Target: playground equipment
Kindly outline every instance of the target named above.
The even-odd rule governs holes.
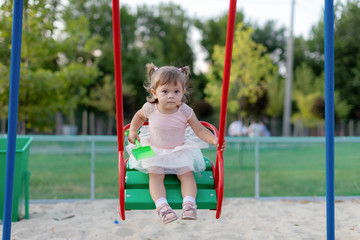
[[[17,221],[24,216],[26,220],[29,218],[29,189],[30,173],[27,168],[28,167],[29,151],[32,138],[28,137],[18,137],[16,140],[16,146],[14,176],[13,200],[12,215],[12,221]],[[0,202],[4,202],[5,178],[6,149],[7,143],[7,139],[0,137]],[[2,219],[4,211],[3,205],[0,205],[0,213],[1,215],[0,219]]]
[[[16,137],[20,71],[21,44],[22,26],[23,0],[13,0],[13,19],[11,59],[9,108],[8,121],[8,141],[6,161],[6,170],[5,193],[3,225],[3,240],[10,240],[11,230],[11,215],[14,178]],[[326,140],[326,181],[327,233],[327,240],[335,239],[334,202],[335,198],[334,193],[334,4],[332,0],[325,0],[325,102]],[[118,116],[117,119],[119,172],[125,171],[123,158],[124,148],[124,138],[122,112],[121,59],[119,0],[113,0],[113,23],[114,43],[116,98],[117,104],[116,108]],[[227,96],[226,92],[230,71],[230,67],[232,47],[232,38],[231,31],[228,31],[224,74],[223,97],[225,101],[221,108],[219,130],[219,145],[222,145],[224,138],[224,130]],[[228,30],[230,26],[234,27],[233,17],[231,18],[236,10],[236,0],[230,0],[230,6]],[[120,214],[124,220],[125,218],[123,207],[125,203],[124,193],[120,192],[119,196],[120,208]],[[119,190],[125,189],[125,182],[122,180],[124,176],[120,175],[119,182]],[[218,205],[222,203],[222,199],[218,197]],[[217,151],[217,157],[222,154]],[[223,178],[222,174],[219,178]]]
[[[119,213],[122,220],[125,220],[125,210],[140,209],[154,209],[154,204],[149,193],[148,184],[148,175],[127,169],[126,164],[127,160],[124,159],[124,133],[129,127],[129,125],[123,127],[122,88],[121,49],[120,21],[119,10],[119,0],[113,0],[113,26],[114,48],[116,102],[117,124],[118,148],[119,193]],[[223,198],[224,171],[223,162],[223,153],[218,146],[215,165],[206,158],[207,170],[194,176],[198,186],[197,203],[199,209],[211,209],[216,210],[216,218],[220,218]],[[220,114],[219,131],[212,125],[205,122],[200,122],[206,127],[210,129],[218,138],[219,147],[223,145],[224,141],[226,117],[229,83],[231,63],[236,11],[236,0],[230,0],[226,45],[221,107]],[[167,195],[169,203],[174,209],[181,209],[182,200],[179,181],[173,176],[166,176],[164,181],[167,191]]]

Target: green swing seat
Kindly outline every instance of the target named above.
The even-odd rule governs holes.
[[[155,209],[155,205],[150,195],[149,188],[149,175],[134,169],[129,169],[128,165],[127,163],[127,168],[125,180],[125,210]],[[198,190],[196,198],[198,209],[216,209],[217,205],[217,200],[211,162],[205,156],[204,158],[206,165],[205,171],[196,173],[194,175],[197,185]],[[174,209],[181,209],[182,205],[182,197],[180,187],[180,182],[176,176],[177,175],[166,175],[164,180],[167,196],[170,206]]]
[[[118,169],[119,173],[119,213],[122,220],[125,220],[125,210],[144,210],[155,209],[155,205],[151,197],[149,189],[149,175],[134,169],[130,169],[128,165],[128,160],[125,160],[124,155],[124,151],[119,151]],[[223,199],[224,174],[223,161],[223,153],[218,149],[217,151],[215,164],[205,157],[204,158],[206,169],[201,172],[194,173],[195,180],[197,184],[197,192],[196,203],[198,209],[207,209],[216,211],[216,218],[220,218]],[[164,181],[166,192],[168,202],[173,209],[181,209],[183,200],[181,192],[181,185],[176,175],[166,175]],[[218,137],[218,131],[214,126],[208,123],[201,121],[202,124],[213,132]],[[123,128],[124,133],[130,126],[130,123]],[[148,121],[143,124],[148,126]]]

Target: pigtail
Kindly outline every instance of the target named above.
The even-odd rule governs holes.
[[[190,95],[190,93],[188,83],[189,78],[190,74],[190,67],[188,66],[184,66],[186,67],[182,67],[178,69],[184,76],[185,78],[184,84],[184,88],[186,91],[182,99],[182,102],[186,103]]]
[[[183,67],[179,68],[179,69],[184,75],[186,80],[188,80],[190,75],[190,67],[188,66]]]
[[[157,67],[152,63],[148,63],[146,64],[147,74],[147,78],[150,79],[152,74],[157,70]]]
[[[153,103],[157,102],[157,99],[154,98],[151,93],[152,83],[151,78],[152,76],[158,68],[152,63],[147,63],[146,66],[146,71],[147,81],[145,81],[144,85],[143,85],[146,90],[150,95],[151,96],[147,96],[146,99],[149,103]]]

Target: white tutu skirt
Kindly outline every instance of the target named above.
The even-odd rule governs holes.
[[[152,150],[155,152],[155,156],[139,160],[136,160],[131,152],[132,150],[136,148],[136,145],[130,143],[125,147],[130,156],[129,159],[129,167],[145,173],[170,174],[175,174],[180,175],[185,173],[191,171],[197,172],[204,171],[206,167],[203,156],[200,149],[209,147],[207,143],[200,141],[195,141],[190,139],[186,139],[184,144],[176,147],[172,149],[167,149],[159,148],[152,146],[149,142],[149,136],[140,136],[141,141],[141,146],[151,146]]]

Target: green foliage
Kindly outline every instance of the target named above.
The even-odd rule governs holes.
[[[110,114],[110,115],[115,116],[116,112],[115,111],[115,87],[113,83],[112,79],[110,75],[107,75],[103,78],[104,82],[103,84],[99,84],[92,90],[88,99],[89,101],[88,105],[89,105],[100,111]]]
[[[57,103],[58,97],[57,93],[58,84],[53,75],[53,71],[57,70],[57,44],[54,38],[56,28],[54,24],[58,11],[59,1],[53,0],[51,1],[24,1],[23,31],[22,36],[22,54],[20,76],[19,103],[19,120],[26,122],[26,127],[34,129],[36,131],[50,132],[54,126],[54,115],[58,107]],[[1,111],[0,118],[7,118],[8,110],[9,88],[10,78],[8,73],[10,66],[11,35],[12,17],[12,2],[4,2],[1,7],[0,18],[0,23],[2,31],[0,33],[0,42],[1,46],[0,55],[0,61],[5,65],[1,65],[0,89],[1,95],[0,99]]]
[[[56,42],[54,39],[56,28],[54,24],[58,10],[59,1],[55,0],[49,1],[24,1],[23,33],[22,36],[22,62],[32,69],[42,68],[54,70],[57,68],[56,63],[57,57]],[[7,1],[1,6],[0,19],[0,27],[2,30],[0,33],[0,60],[4,65],[10,65],[11,36],[12,30],[12,5],[12,1]]]
[[[83,64],[79,63],[72,63],[62,68],[62,69],[54,74],[59,83],[61,87],[59,90],[60,91],[59,104],[60,107],[64,113],[69,114],[76,110],[76,109],[79,104],[85,104],[86,102],[87,91],[90,85],[94,83],[98,75],[98,70],[95,66],[91,65],[87,66]]]
[[[272,78],[267,86],[268,106],[267,104],[266,113],[268,116],[277,118],[282,116],[283,112],[285,91],[285,82],[283,78],[278,75],[274,74],[273,78]]]
[[[304,126],[311,127],[315,126],[320,119],[321,121],[321,115],[325,116],[325,114],[319,114],[319,108],[317,113],[313,111],[313,107],[316,102],[319,98],[324,96],[324,83],[322,78],[316,78],[311,68],[304,63],[300,67],[296,68],[294,76],[293,92],[292,97],[295,102],[297,110],[292,117],[292,121],[295,122],[300,119],[303,122]]]
[[[255,43],[251,37],[253,30],[250,28],[244,29],[242,24],[238,24],[236,28],[234,39],[234,47],[232,59],[232,69],[230,77],[228,108],[228,113],[236,116],[240,114],[244,115],[251,115],[251,110],[240,113],[241,101],[245,99],[250,103],[254,103],[265,94],[265,90],[267,85],[276,74],[277,70],[265,48],[263,45]],[[205,93],[207,94],[207,100],[214,106],[220,106],[221,92],[222,80],[224,65],[225,47],[219,46],[215,46],[214,53],[212,57],[213,61],[208,77],[209,81],[205,89]]]
[[[98,73],[96,66],[89,64],[92,57],[92,51],[97,48],[98,36],[91,37],[86,29],[87,21],[84,17],[65,19],[65,31],[67,32],[62,34],[55,24],[59,15],[59,1],[55,0],[47,1],[24,1],[24,8],[23,32],[22,49],[22,58],[20,78],[19,111],[19,119],[26,122],[26,127],[40,131],[51,132],[54,127],[54,118],[57,111],[68,113],[75,110],[78,104],[81,104],[87,93],[87,87],[96,80]],[[6,68],[10,62],[2,54],[1,58],[3,63],[7,65],[1,67],[1,71],[5,72],[0,79],[3,93],[0,101],[2,106],[8,106],[8,95],[9,79]],[[10,21],[12,16],[8,14],[12,8],[11,3],[5,3],[1,8],[5,11],[0,14],[1,25]],[[10,42],[11,35],[2,34],[0,43],[5,43]],[[8,110],[3,107],[2,116]],[[57,38],[62,39],[59,42]]]
[[[89,24],[88,20],[86,16],[82,16],[75,18],[71,13],[73,9],[70,10],[71,6],[69,6],[68,9],[69,13],[66,11],[64,18],[65,24],[64,34],[65,32],[65,38],[62,42],[60,51],[64,54],[67,62],[78,62],[86,64],[93,64],[93,51],[100,48],[99,43],[101,41],[101,37],[95,34],[91,34],[89,30]]]
[[[339,119],[345,119],[348,117],[350,110],[351,112],[352,107],[351,105],[347,103],[347,101],[341,98],[340,93],[339,91],[335,91],[334,96],[335,114],[335,116]]]
[[[335,9],[335,35],[334,50],[335,56],[334,60],[335,84],[335,90],[339,91],[339,97],[351,106],[347,116],[343,117],[360,118],[360,102],[357,100],[360,93],[360,81],[358,72],[360,68],[360,48],[358,43],[360,42],[360,34],[358,30],[358,27],[360,23],[360,7],[359,0],[348,0],[344,4],[340,3],[336,4]],[[320,20],[318,24],[313,27],[311,39],[307,42],[308,46],[307,58],[306,60],[308,65],[312,68],[314,73],[318,76],[320,76],[324,69],[324,21]]]
[[[0,63],[0,118],[5,119],[7,118],[8,110],[9,90],[10,68]]]
[[[315,101],[322,94],[318,91],[316,91],[308,94],[304,94],[299,91],[297,91],[293,93],[293,98],[296,102],[299,111],[292,115],[292,121],[294,122],[298,119],[302,120],[303,124],[308,127],[312,127],[316,126],[317,122],[319,121],[319,117],[314,114],[312,110],[312,107]]]
[[[295,70],[294,84],[293,89],[293,99],[295,102],[298,111],[294,113],[292,117],[292,121],[301,120],[305,126],[312,127],[316,125],[318,121],[324,119],[325,115],[325,106],[324,102],[325,94],[324,75],[317,77],[309,66],[304,63]],[[350,105],[344,100],[340,98],[339,91],[335,91],[334,101],[335,103],[335,114],[337,118],[344,119],[348,114],[350,109]],[[321,104],[319,105],[319,100]]]
[[[115,115],[114,96],[114,73],[111,0],[70,0],[65,3],[59,0],[32,1],[24,0],[21,72],[19,118],[34,130],[51,132],[54,126],[55,113],[60,112],[72,115],[77,111],[87,110],[106,115]],[[208,61],[211,65],[209,74],[192,74],[191,98],[190,104],[200,110],[202,117],[211,118],[212,107],[219,107],[221,95],[221,87],[228,14],[203,21],[190,18],[180,6],[171,3],[154,6],[140,6],[133,12],[127,5],[122,5],[120,10],[121,22],[121,31],[124,107],[124,113],[128,119],[144,102],[146,93],[143,87],[146,62],[153,62],[157,65],[189,65],[193,70],[195,57],[189,41],[189,34],[192,27],[196,27],[203,33],[201,43],[208,55]],[[262,26],[244,22],[244,13],[240,11],[236,15],[237,30],[234,46],[229,100],[228,104],[230,117],[266,115],[272,117],[281,117],[283,109],[284,81],[274,64],[280,67],[284,64],[285,28],[277,26],[275,21],[269,21]],[[359,33],[357,29],[360,19],[359,0],[350,0],[343,4],[337,4],[335,12],[335,115],[337,119],[360,118],[360,103],[358,99],[360,92],[360,62]],[[323,31],[324,23],[322,19],[313,27],[309,41],[299,37],[295,39],[294,58],[295,73],[293,118],[323,119],[324,113],[324,35]],[[2,1],[0,8],[0,118],[7,118],[12,16],[13,1]],[[204,101],[205,91],[210,105]]]
[[[59,97],[58,93],[59,85],[57,80],[50,70],[39,69],[35,71],[22,66],[20,77],[19,100],[18,116],[20,120],[25,121],[28,128],[31,128],[38,131],[50,132],[54,126],[54,115],[58,109],[58,103]],[[10,84],[9,77],[9,69],[4,66],[0,66],[1,77],[0,80],[0,99],[1,113],[0,118],[6,118],[8,113],[9,85]]]
[[[341,97],[345,99],[353,107],[350,114],[353,117],[360,118],[360,104],[359,100],[360,90],[360,79],[358,74],[360,67],[360,48],[359,44],[360,40],[360,33],[358,30],[360,23],[360,4],[359,0],[349,0],[345,5],[340,7],[341,17],[336,21],[335,42],[335,88],[339,89]]]
[[[274,20],[270,20],[265,23],[263,27],[258,26],[254,27],[254,32],[252,36],[254,41],[263,45],[266,47],[267,51],[271,55],[274,62],[277,65],[282,62],[285,62],[285,53],[286,39],[285,34],[286,28],[284,27],[277,28],[277,24]]]
[[[298,67],[295,71],[294,78],[294,92],[299,91],[303,93],[303,94],[307,94],[311,93],[315,91],[319,91],[322,95],[325,91],[323,78],[317,78],[310,67],[304,63],[302,65]]]
[[[0,35],[0,63],[4,64],[5,65],[10,65],[11,48],[11,44],[12,22],[12,17],[11,12],[12,6],[12,2],[8,1],[10,2],[4,2],[0,7],[0,30],[1,28]]]
[[[211,61],[214,50],[214,46],[218,45],[223,46],[225,45],[226,41],[227,29],[228,13],[224,13],[224,14],[214,19],[210,19],[203,23],[199,20],[195,20],[195,26],[201,30],[203,38],[202,36],[201,44],[206,50],[208,54],[207,60]],[[241,11],[237,11],[236,16],[235,23],[236,25],[244,21],[244,13]]]

